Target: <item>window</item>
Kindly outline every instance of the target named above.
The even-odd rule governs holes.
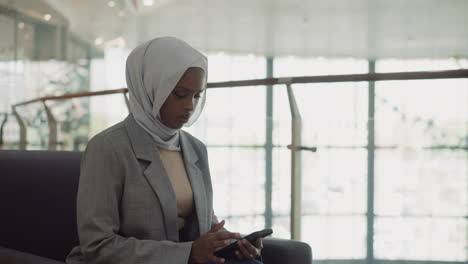
[[[376,109],[375,198],[376,215],[375,228],[375,257],[381,259],[456,261],[466,261],[468,241],[466,234],[468,228],[466,216],[468,207],[468,151],[468,79],[455,79],[447,80],[434,80],[376,82]],[[388,60],[377,64],[377,71],[399,71],[414,70],[420,67],[427,70],[441,70],[452,69],[457,64],[452,60],[424,60],[402,61]]]

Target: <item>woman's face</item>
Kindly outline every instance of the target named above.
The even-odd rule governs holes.
[[[193,68],[188,68],[162,106],[160,110],[160,117],[162,122],[168,127],[175,129],[179,129],[186,123],[187,123],[197,104],[201,93],[203,92],[204,76],[204,71],[200,68],[191,67]]]

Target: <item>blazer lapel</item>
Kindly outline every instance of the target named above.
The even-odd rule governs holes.
[[[184,131],[181,131],[180,136],[180,140],[183,157],[186,169],[191,185],[194,197],[195,207],[196,212],[199,226],[200,235],[206,232],[210,229],[209,217],[208,212],[206,191],[202,173],[198,166],[196,164],[199,159],[198,155],[194,149],[192,144],[187,136]]]
[[[126,118],[125,123],[135,154],[138,159],[150,162],[150,164],[144,172],[144,176],[152,188],[156,196],[158,197],[163,214],[167,239],[171,241],[178,241],[179,237],[177,225],[177,209],[175,193],[166,171],[160,158],[159,152],[155,143],[144,129],[139,126],[131,115]]]

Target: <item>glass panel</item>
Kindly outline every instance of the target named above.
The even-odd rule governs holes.
[[[365,214],[366,210],[367,176],[366,172],[367,166],[366,164],[367,156],[365,149],[319,149],[318,153],[306,152],[302,152],[302,199],[302,215],[318,214],[320,215],[337,214]],[[290,236],[289,226],[291,182],[290,175],[290,151],[285,148],[275,148],[273,152],[273,197],[272,204],[274,217],[273,222],[273,226],[279,229],[275,236],[286,238]],[[307,224],[303,221],[302,225],[303,229]]]
[[[64,54],[67,38],[65,34],[66,29],[54,23],[45,23],[34,15],[18,12],[14,10],[8,10],[0,15],[0,30],[2,34],[0,41],[0,94],[0,113],[11,111],[11,105],[17,103],[44,96],[51,96],[80,91],[89,90],[89,69],[88,56],[83,56],[79,64],[71,58],[72,64],[68,61]],[[49,137],[48,123],[42,104],[35,104],[28,106],[23,106],[19,110],[27,123],[27,135],[28,149],[47,149]],[[19,128],[15,119],[9,119],[4,128],[5,148],[17,148],[19,139],[18,135],[10,136],[19,133]],[[73,149],[72,137],[65,135],[66,125],[71,129],[69,134],[76,132],[73,128],[77,120],[60,122],[58,129],[60,149]],[[78,104],[74,102],[51,102],[59,113],[75,111],[71,109]],[[89,49],[82,49],[89,55]],[[83,48],[90,45],[82,44]]]
[[[367,120],[367,83],[355,83],[325,84],[302,85],[294,86],[297,101],[303,120],[303,145],[311,145],[315,141],[318,146],[365,146],[367,138],[366,128]],[[314,140],[312,135],[316,135]]]
[[[467,150],[468,142],[468,80],[464,79],[443,80],[432,80],[376,82],[376,144],[381,148],[376,150],[375,173],[375,213],[382,216],[376,218],[375,233],[375,250],[377,258],[392,259],[462,261],[467,260],[466,249],[468,244],[466,215],[468,211],[468,154]],[[449,66],[432,61],[436,70],[445,70]],[[415,65],[401,65],[401,69],[407,70]],[[392,70],[393,65],[389,64],[386,70]]]
[[[292,86],[302,118],[303,125],[303,145],[309,146],[322,145],[364,145],[366,139],[367,83],[346,83],[334,84],[320,83],[318,84],[296,84]],[[284,57],[279,57],[274,60],[274,76],[279,77],[361,73],[367,72],[367,64],[366,60]],[[277,85],[274,89],[274,129],[273,142],[277,145],[289,145],[291,140],[291,117],[287,93],[284,85]]]
[[[365,258],[366,252],[366,218],[363,216],[341,216],[337,217],[325,216],[302,216],[302,240],[308,243],[312,247],[314,255],[314,259],[356,259]]]
[[[2,132],[2,142],[0,142],[0,149],[19,149],[20,134],[19,130],[19,126],[17,121],[14,115],[10,114],[2,114],[0,117],[0,127],[4,130],[0,131]]]
[[[113,94],[111,95],[99,96],[91,97],[89,100],[90,126],[89,134],[89,138],[100,132],[105,129],[121,121],[128,115],[128,109],[125,103],[125,100],[122,94]]]
[[[410,59],[406,60],[398,59],[379,59],[376,63],[376,72],[397,72],[420,71],[430,71],[451,70],[455,70],[463,68],[468,68],[468,59],[464,58],[454,58],[450,59]]]
[[[367,73],[368,69],[368,64],[366,60],[349,58],[337,58],[333,59],[329,58],[306,58],[294,57],[277,57],[274,61],[274,77],[306,76],[335,75],[342,74],[350,74]]]
[[[264,57],[252,55],[230,55],[223,53],[204,53],[207,54],[209,63],[208,64],[208,82],[223,82],[233,80],[264,79],[266,75],[266,61]]]
[[[290,239],[291,238],[290,225],[290,218],[289,213],[287,216],[274,214],[272,224],[272,228],[274,232],[272,236],[278,238],[286,239]],[[315,248],[314,251],[315,253]]]
[[[14,19],[11,17],[0,14],[0,31],[2,35],[0,39],[0,108],[0,113],[10,112],[10,105],[15,98],[16,94],[14,83],[15,75],[15,62],[14,64],[15,54],[14,31],[15,30]]]
[[[288,218],[290,214],[291,192],[291,157],[290,150],[284,147],[285,148],[274,148],[272,155],[272,205],[273,215],[286,215]],[[276,223],[276,218],[275,216],[272,223]],[[286,230],[289,232],[289,223]]]
[[[197,121],[187,130],[195,135],[209,145],[263,145],[265,141],[265,88],[263,87],[238,87],[234,88],[208,89],[205,108]]]
[[[302,141],[304,146],[365,146],[367,142],[367,83],[361,82],[356,83],[322,84],[298,84],[292,86],[302,118]],[[273,136],[274,144],[281,145],[286,145],[290,144],[291,138],[291,116],[286,89],[284,85],[277,85],[274,89],[274,132]]]
[[[272,140],[274,145],[279,145],[286,146],[291,144],[291,114],[287,95],[287,91],[285,85],[274,85],[273,88],[273,136]]]
[[[26,139],[26,148],[29,150],[39,150],[48,148],[49,131],[46,113],[42,103],[34,103],[26,105],[17,107],[16,110],[21,117],[25,125],[27,130]]]
[[[468,140],[466,136],[468,132],[468,79],[454,79],[450,80],[442,79],[440,80],[402,81],[376,82],[376,145],[381,146],[395,146],[408,148],[417,147],[432,147],[449,146],[462,147],[468,145]]]
[[[424,215],[447,216],[465,216],[468,208],[468,162],[468,155],[467,151],[397,149],[399,150],[376,150],[376,177],[376,214],[385,215]]]
[[[265,193],[264,188],[265,176],[265,165],[264,157],[265,153],[263,149],[235,148],[208,148],[211,175],[214,194],[214,206],[215,212],[219,219],[223,219],[223,217],[260,215],[264,213],[265,207]]]
[[[242,235],[246,235],[259,230],[263,229],[265,224],[263,215],[250,215],[252,216],[240,217],[232,217],[220,218],[218,217],[219,220],[225,219],[226,221],[225,228],[230,231],[233,232],[238,232]]]
[[[84,151],[89,138],[88,137],[90,128],[89,125],[89,98],[77,98],[68,100],[52,101],[48,102],[49,107],[54,116],[57,126],[57,150],[63,150]]]
[[[303,214],[365,214],[366,210],[367,188],[367,154],[365,149],[320,149],[315,153],[302,151],[302,158],[303,206]]]
[[[376,258],[384,259],[407,260],[425,260],[462,261],[466,261],[468,257],[466,249],[468,245],[466,237],[468,225],[466,220],[461,218],[439,218],[441,219],[427,217],[421,218],[407,218],[401,217],[391,218],[377,217],[375,223],[375,254]]]

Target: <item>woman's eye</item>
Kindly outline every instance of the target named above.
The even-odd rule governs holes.
[[[197,99],[201,98],[201,96],[202,95],[198,94],[193,97]]]
[[[177,97],[180,98],[184,98],[185,96],[185,94],[178,93],[174,92],[173,94]]]

